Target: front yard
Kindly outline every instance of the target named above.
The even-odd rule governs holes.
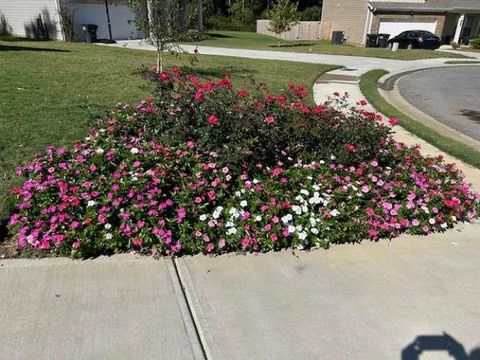
[[[446,52],[427,50],[401,50],[394,52],[388,49],[358,47],[350,45],[333,45],[328,41],[302,41],[282,40],[280,48],[277,45],[277,39],[273,37],[249,32],[217,31],[210,31],[207,34],[207,39],[193,43],[204,46],[239,48],[262,50],[283,51],[322,54],[341,55],[371,57],[404,60],[412,60],[434,58],[460,58],[464,56]]]
[[[9,192],[19,182],[14,173],[16,167],[32,159],[33,153],[43,150],[48,143],[58,146],[71,144],[73,140],[84,138],[91,120],[113,109],[117,102],[138,102],[152,92],[152,87],[135,73],[144,65],[149,66],[155,62],[155,56],[152,52],[103,47],[92,45],[29,41],[18,38],[0,38],[0,113],[0,225],[4,224],[12,205],[12,198]],[[292,79],[310,86],[316,78],[334,67],[325,65],[303,64],[299,66],[295,63],[206,56],[200,55],[197,72],[205,77],[220,77],[227,73],[232,73],[234,84],[252,88],[251,77],[258,83],[265,83],[276,93]],[[167,57],[167,66],[189,66],[189,56]]]

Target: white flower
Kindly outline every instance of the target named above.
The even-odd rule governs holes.
[[[131,179],[131,181],[135,182],[138,181],[138,177],[134,176],[132,176]]]
[[[447,229],[448,226],[447,223],[443,223],[440,225],[442,229]]]
[[[436,220],[434,218],[430,218],[432,219],[429,219],[429,223],[432,225],[436,224]]]
[[[298,235],[301,240],[305,240],[307,237],[307,233],[303,231],[298,234]]]
[[[299,232],[303,231],[303,226],[301,225],[297,225],[296,228],[297,231]]]
[[[330,159],[333,160],[335,160],[337,158],[333,155],[331,155]]]
[[[315,226],[316,225],[316,221],[315,218],[311,217],[310,217],[309,221],[311,225],[311,226]]]
[[[225,226],[231,228],[229,227],[234,227],[235,225],[233,222],[229,221],[227,222],[226,222]]]
[[[133,154],[137,154],[139,153],[139,149],[138,149],[134,147],[130,149],[130,152]]]
[[[294,226],[290,225],[288,227],[288,231],[291,235],[292,234],[295,232],[296,228]]]
[[[424,205],[421,209],[427,214],[431,213],[430,212],[429,209],[425,206]]]
[[[295,201],[296,200],[301,203],[305,202],[304,198],[300,195],[299,195],[295,197]]]
[[[452,216],[451,219],[453,222],[456,222],[457,220],[456,216]]]
[[[97,203],[97,202],[93,200],[89,200],[87,204],[87,207],[92,207],[96,205]]]
[[[110,223],[106,223],[104,226],[106,230],[107,229],[108,230],[112,228],[112,225]]]
[[[281,219],[281,221],[285,224],[292,220],[292,218],[293,218],[291,214],[288,214],[284,216]]]
[[[205,221],[207,219],[207,215],[205,214],[203,214],[199,216],[199,218],[201,221]]]
[[[320,160],[319,162],[321,165],[325,164],[325,161],[324,160]]]
[[[335,209],[331,211],[330,214],[331,216],[335,217],[339,215],[339,213],[337,209]]]
[[[295,214],[300,215],[302,214],[302,207],[301,207],[297,205],[293,205],[292,207],[292,211],[296,212],[295,213]]]
[[[313,234],[318,235],[319,234],[319,230],[316,228],[311,228],[310,230]]]
[[[106,235],[105,233],[105,239],[110,240],[114,237],[113,236],[111,233],[107,233]]]
[[[252,182],[254,183],[252,184],[258,184],[259,182],[259,180],[255,179],[254,178]]]
[[[302,207],[301,208],[304,213],[308,212],[308,207],[306,205],[302,205]]]
[[[309,196],[309,191],[305,189],[302,189],[301,191],[300,189],[300,193],[306,196]]]
[[[104,150],[102,148],[98,148],[95,150],[96,154],[99,154],[100,155],[104,153]]]
[[[246,200],[242,200],[240,203],[241,208],[242,207],[246,207],[248,204]]]
[[[236,191],[235,194],[235,196],[240,197],[241,196],[241,192],[240,191]]]
[[[316,184],[315,184],[312,186],[315,191],[319,191],[320,189],[320,187]]]
[[[260,215],[258,215],[255,217],[255,221],[258,222],[262,220],[260,219],[262,219]]]
[[[232,227],[228,229],[226,233],[228,234],[226,235],[233,235],[237,233],[237,229],[234,227]]]

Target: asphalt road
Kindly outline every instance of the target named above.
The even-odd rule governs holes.
[[[438,121],[475,139],[480,141],[480,103],[479,99],[480,91],[480,67],[476,66],[463,66],[461,67],[439,68],[412,73],[400,79],[398,84],[401,95],[411,104],[423,112],[429,115]]]

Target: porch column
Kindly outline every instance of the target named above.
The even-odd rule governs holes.
[[[462,32],[465,19],[465,14],[461,14],[458,20],[453,41],[458,44],[459,44],[460,38]]]

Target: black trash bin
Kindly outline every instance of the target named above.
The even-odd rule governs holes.
[[[378,47],[378,35],[376,34],[367,34],[366,47],[368,47],[373,48]]]
[[[332,34],[332,39],[331,43],[335,45],[343,44],[344,40],[344,32],[342,31],[333,31]]]
[[[93,24],[82,24],[82,29],[84,33],[86,43],[92,43],[97,42],[97,32],[98,26]]]
[[[381,48],[387,48],[388,46],[388,42],[390,35],[391,34],[378,34],[378,47]]]

